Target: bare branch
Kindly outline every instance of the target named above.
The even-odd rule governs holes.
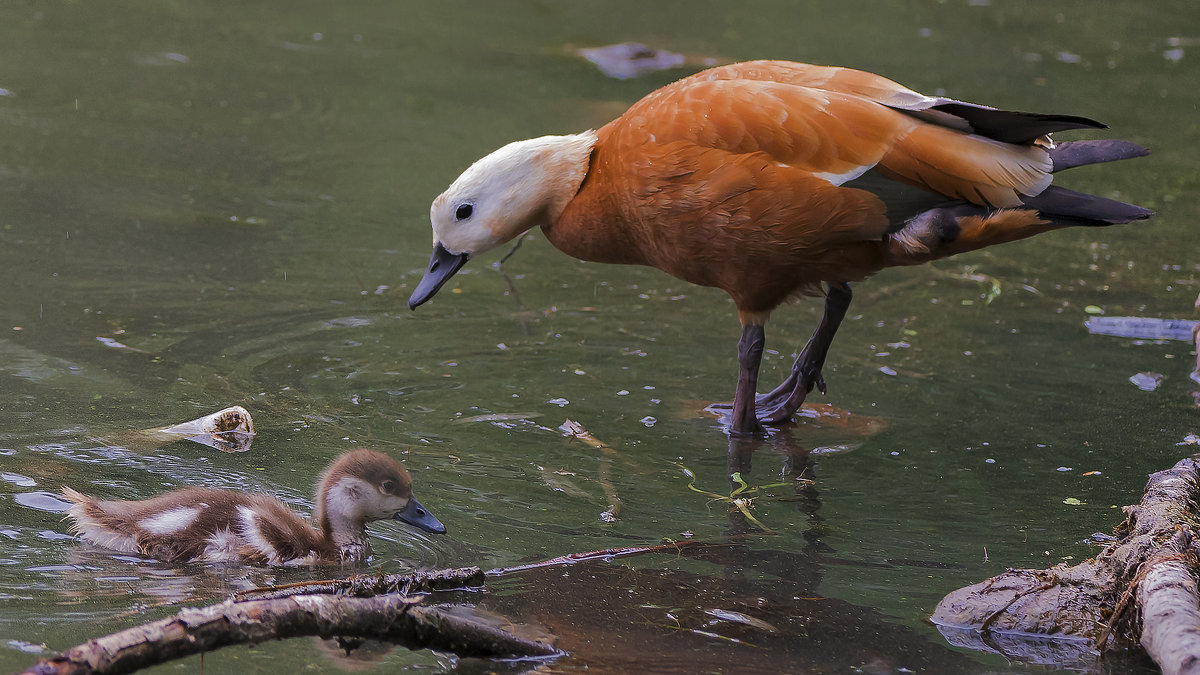
[[[415,606],[421,600],[388,593],[367,599],[335,595],[305,595],[263,600],[230,600],[201,609],[185,609],[172,617],[129,629],[73,647],[58,657],[38,662],[25,673],[43,675],[118,674],[230,645],[305,636],[370,638],[392,642],[413,649],[432,648],[468,657],[516,659],[558,657],[563,652],[543,643],[524,639],[493,627],[431,608]]]

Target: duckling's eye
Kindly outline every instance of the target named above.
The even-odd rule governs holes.
[[[469,203],[462,203],[456,208],[455,215],[456,220],[461,221],[470,218],[473,213],[473,204]]]
[[[394,494],[396,487],[396,482],[392,480],[388,479],[381,482],[380,488],[384,493],[389,494]]]

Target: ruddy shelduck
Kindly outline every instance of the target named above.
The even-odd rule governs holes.
[[[469,260],[537,226],[560,251],[587,261],[651,265],[685,281],[723,289],[735,301],[743,329],[738,350],[739,371],[730,424],[733,432],[752,432],[789,419],[814,387],[825,393],[822,369],[831,342],[852,298],[849,284],[889,266],[912,265],[1073,225],[1098,226],[1144,219],[1153,213],[1140,207],[1051,185],[1053,173],[1072,167],[1145,155],[1146,149],[1125,141],[1097,140],[1053,144],[1050,132],[1105,126],[1084,117],[1014,112],[920,94],[878,75],[851,69],[759,60],[708,69],[654,91],[598,131],[513,142],[474,163],[431,204],[434,250],[428,269],[409,300],[410,309],[424,303]],[[774,309],[789,298],[824,294],[824,316],[783,384],[766,395],[755,395],[766,321]]]
[[[196,487],[180,489],[143,501],[97,500],[64,486],[63,492],[74,504],[67,510],[75,529],[85,541],[117,551],[143,555],[170,562],[222,562],[239,561],[274,564],[332,561],[351,562],[366,559],[371,552],[364,525],[371,520],[397,519],[431,533],[444,533],[447,529],[412,496],[412,479],[403,466],[385,454],[362,448],[339,456],[322,474],[317,484],[315,526],[272,495]]]

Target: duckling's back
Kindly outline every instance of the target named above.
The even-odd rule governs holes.
[[[204,488],[187,488],[142,501],[98,501],[65,487],[63,492],[74,504],[67,513],[75,522],[75,529],[86,541],[115,550],[149,556],[170,562],[206,561],[217,562],[244,560],[277,564],[314,555],[320,557],[328,555],[327,546],[318,532],[277,499],[267,496]]]

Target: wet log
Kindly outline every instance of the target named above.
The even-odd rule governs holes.
[[[53,658],[41,660],[24,673],[28,675],[70,675],[127,673],[171,660],[232,645],[303,636],[366,638],[387,641],[413,649],[431,648],[467,657],[514,659],[540,659],[558,657],[563,652],[543,643],[525,639],[488,625],[417,604],[422,600],[391,593],[368,598],[312,594],[261,600],[230,600],[204,608],[183,610],[172,617],[139,626],[78,645]]]
[[[1200,572],[1200,543],[1193,528],[1200,491],[1200,461],[1188,457],[1167,470],[1150,475],[1141,503],[1123,508],[1127,519],[1117,528],[1118,539],[1096,557],[1071,568],[1063,565],[1044,570],[1011,569],[992,579],[949,593],[930,617],[952,644],[1000,652],[1011,657],[1070,666],[1093,660],[1105,651],[1140,643],[1165,673],[1200,673],[1200,597],[1195,580]]]
[[[371,576],[355,576],[347,578],[294,583],[240,591],[233,596],[237,600],[253,600],[276,599],[297,595],[320,594],[333,594],[357,597],[369,597],[390,593],[405,595],[438,591],[446,591],[484,586],[485,573],[478,566],[449,569],[436,569],[403,574],[383,574]]]

